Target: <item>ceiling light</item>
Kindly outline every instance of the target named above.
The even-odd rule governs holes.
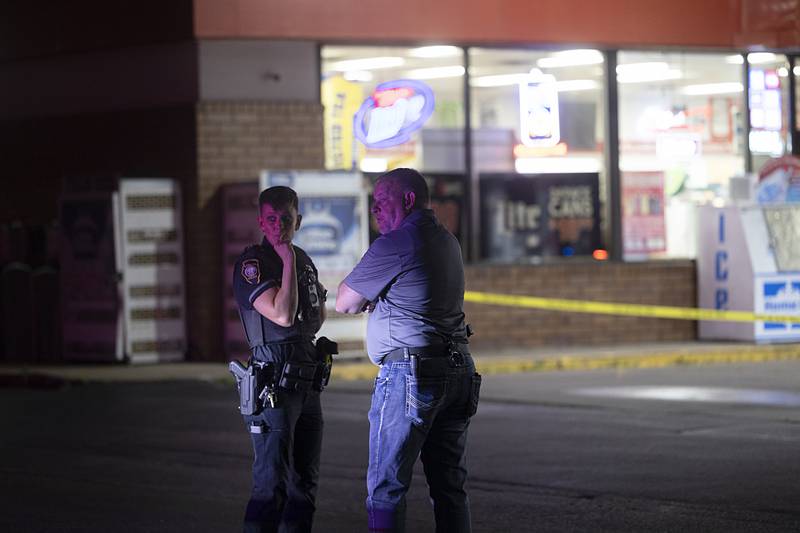
[[[717,83],[688,85],[681,90],[683,94],[695,96],[741,93],[744,89],[742,83],[736,82],[726,82],[724,83]]]
[[[725,62],[729,64],[736,64],[740,65],[744,63],[744,59],[742,55],[740,54],[736,54],[734,55],[729,55],[725,57]]]
[[[567,92],[589,90],[594,90],[599,88],[599,84],[593,80],[583,80],[580,79],[576,80],[568,80],[556,81],[555,85],[558,92]]]
[[[592,173],[601,171],[601,165],[597,159],[593,157],[535,157],[531,158],[525,157],[516,159],[514,163],[516,172],[520,174],[539,174],[562,173]]]
[[[415,79],[434,79],[456,77],[464,76],[465,71],[464,67],[460,65],[455,65],[453,66],[449,66],[414,69],[409,71],[406,75],[408,78]]]
[[[638,83],[654,81],[662,81],[678,79],[682,77],[681,71],[677,69],[671,69],[667,63],[663,62],[646,62],[627,64],[617,66],[617,81],[620,83]]]
[[[489,75],[471,78],[470,84],[475,87],[484,87],[482,88],[516,85],[527,80],[529,77],[529,73],[515,73],[513,74]]]
[[[748,54],[747,59],[750,64],[758,64],[776,62],[778,57],[773,53],[765,52],[760,52],[758,53],[754,53]]]
[[[637,63],[621,64],[616,67],[617,74],[624,74],[643,73],[662,72],[669,69],[669,65],[665,62],[643,62],[641,63]]]
[[[344,79],[348,81],[359,82],[369,82],[373,80],[373,75],[371,72],[362,70],[353,70],[351,71],[346,71],[343,75]]]
[[[403,65],[406,61],[401,57],[373,57],[341,61],[330,64],[328,68],[335,71],[370,70],[378,69],[398,67]]]
[[[549,57],[542,58],[537,61],[537,65],[542,68],[555,68],[573,66],[587,65],[603,63],[604,59],[602,53],[596,50],[586,49],[578,49],[574,50],[569,50],[555,53]]]
[[[777,70],[777,72],[778,76],[783,77],[788,77],[788,68],[784,67],[779,67]]]
[[[427,46],[411,49],[408,54],[413,57],[424,58],[428,58],[451,57],[460,55],[463,53],[461,48],[455,46],[443,45],[436,45],[432,46]]]

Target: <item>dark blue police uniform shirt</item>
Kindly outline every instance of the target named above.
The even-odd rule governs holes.
[[[376,305],[370,314],[367,329],[367,348],[370,359],[379,365],[386,354],[397,348],[443,345],[451,338],[466,339],[463,308],[464,276],[461,250],[457,239],[439,223],[430,209],[412,211],[404,220],[399,228],[377,238],[354,269],[345,279],[346,285]]]
[[[324,304],[326,291],[318,279],[318,272],[310,258],[303,249],[293,245],[296,257],[296,268],[298,284],[298,310],[293,325],[285,328],[263,317],[264,338],[268,342],[277,342],[300,337],[313,337],[321,326],[321,317],[320,306]],[[264,291],[281,285],[283,265],[282,261],[269,243],[264,239],[261,244],[248,247],[239,257],[234,267],[233,276],[233,289],[236,300],[242,312],[256,312],[253,303]]]

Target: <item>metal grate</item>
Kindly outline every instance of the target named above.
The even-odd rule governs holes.
[[[128,242],[133,243],[158,243],[175,242],[178,238],[178,234],[176,230],[168,230],[148,229],[146,230],[129,230],[127,233]]]
[[[179,296],[181,293],[181,285],[151,285],[147,286],[131,286],[129,289],[129,295],[133,298],[158,297],[169,296]]]
[[[176,195],[131,195],[126,197],[126,205],[129,210],[160,209],[171,209],[176,207]]]
[[[170,307],[168,308],[144,308],[132,309],[130,312],[130,316],[131,320],[149,320],[172,319],[179,319],[182,315],[180,307]]]
[[[135,266],[161,264],[179,264],[179,257],[177,253],[165,252],[166,253],[144,254],[134,254],[129,257],[128,261],[128,265]]]

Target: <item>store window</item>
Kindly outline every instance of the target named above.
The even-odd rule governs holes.
[[[696,205],[713,201],[718,204],[734,199],[741,189],[737,184],[744,179],[745,163],[742,130],[744,104],[743,59],[741,55],[645,52],[623,52],[618,53],[617,75],[619,104],[620,165],[623,242],[623,257],[628,260],[681,257],[696,258]]]
[[[460,241],[465,256],[469,255],[470,230],[469,209],[469,180],[465,173],[464,130],[464,53],[462,48],[446,45],[414,47],[323,46],[321,50],[321,98],[324,108],[325,150],[326,170],[360,170],[367,178],[368,188],[382,172],[400,167],[410,167],[420,170],[426,178],[431,192],[431,206],[438,218]],[[372,220],[370,241],[379,235]]]
[[[491,261],[508,262],[536,262],[555,257],[590,256],[603,248],[602,211],[606,188],[603,142],[604,134],[604,56],[600,51],[583,49],[556,51],[476,48],[469,48],[470,75],[472,166],[480,186],[480,213],[481,217],[480,256]]]
[[[404,166],[416,168],[425,172],[464,172],[463,132],[463,86],[464,80],[463,49],[454,46],[394,47],[352,46],[323,46],[322,51],[322,102],[325,109],[325,140],[326,170],[359,170],[369,173]]]
[[[753,172],[759,173],[770,160],[791,153],[791,136],[789,132],[789,65],[787,57],[781,54],[767,53],[748,53],[749,73],[750,133],[749,138]]]

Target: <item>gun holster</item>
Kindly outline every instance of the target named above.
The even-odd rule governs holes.
[[[264,389],[273,387],[275,375],[275,367],[274,363],[268,362],[252,362],[249,366],[245,367],[238,361],[231,361],[228,368],[236,380],[239,394],[239,410],[242,415],[253,415],[258,413],[263,407],[263,400],[260,396]]]
[[[319,362],[317,370],[314,379],[314,385],[316,390],[321,391],[329,384],[333,361],[333,355],[339,353],[337,343],[323,336],[317,339],[315,347]]]

